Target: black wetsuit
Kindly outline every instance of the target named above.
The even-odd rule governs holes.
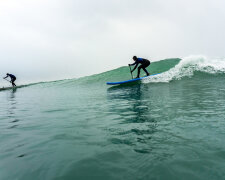
[[[14,83],[16,79],[16,77],[15,76],[11,74],[7,74],[7,75],[4,79],[8,77],[12,78],[11,79],[12,86],[16,86],[16,84]]]
[[[137,78],[139,78],[140,74],[140,69],[142,69],[146,72],[147,76],[149,75],[148,71],[144,68],[148,67],[150,65],[150,61],[146,59],[141,58],[137,58],[137,60],[132,64],[130,65],[135,65],[134,69],[131,71],[134,71],[137,67],[139,63],[142,64],[138,67],[138,71]]]

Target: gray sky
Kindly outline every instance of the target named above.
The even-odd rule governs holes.
[[[115,68],[126,65],[131,62],[132,55],[148,58],[153,61],[166,58],[181,57],[198,54],[205,55],[211,57],[224,57],[225,27],[225,0],[0,0],[0,73],[2,77],[7,72],[14,73],[19,78],[18,81],[39,81],[52,80],[77,77],[98,73]]]

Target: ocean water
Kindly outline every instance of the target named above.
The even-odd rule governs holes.
[[[152,73],[162,73],[137,83],[123,86],[106,86],[106,81],[118,81],[130,79],[129,67],[121,67],[114,70],[91,76],[82,78],[26,85],[13,90],[0,91],[0,180],[72,180],[76,179],[107,180],[121,179],[138,180],[165,180],[183,180],[198,179],[207,180],[225,179],[225,63],[225,59],[210,59],[203,56],[192,56],[180,59],[167,59],[152,63],[148,69]]]

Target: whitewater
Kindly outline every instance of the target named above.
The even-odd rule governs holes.
[[[103,180],[120,179],[139,180],[159,179],[172,180],[176,179],[180,180],[199,179],[209,180],[216,179],[225,179],[225,146],[224,142],[225,130],[225,58],[210,58],[203,56],[187,56],[189,57],[166,59],[154,62],[147,69],[152,74],[160,73],[159,75],[150,77],[136,83],[120,86],[109,86],[104,83],[108,81],[114,82],[131,79],[129,67],[125,66],[106,72],[81,78],[22,85],[15,89],[1,90],[0,95],[0,178],[2,180],[16,179],[27,180],[92,179]],[[143,71],[141,76],[145,75]]]

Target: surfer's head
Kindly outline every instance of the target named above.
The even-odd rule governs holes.
[[[137,59],[137,57],[135,56],[133,56],[133,60],[136,61]]]
[[[9,75],[9,73],[5,74],[8,75]]]

